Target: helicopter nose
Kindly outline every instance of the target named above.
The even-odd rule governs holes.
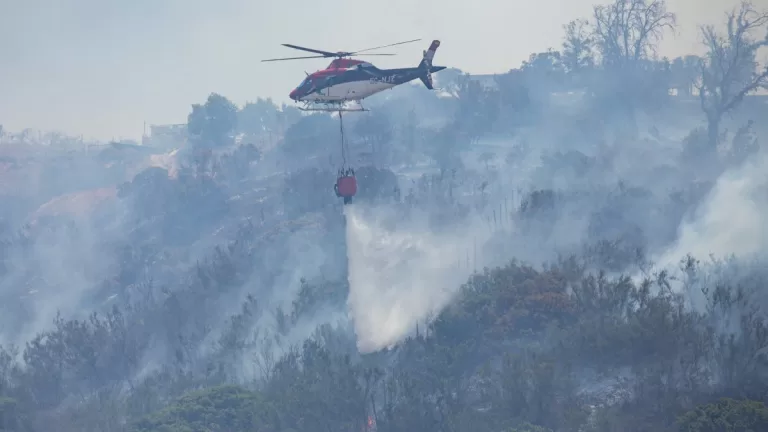
[[[294,100],[294,101],[298,100],[298,93],[297,89],[293,89],[295,90],[291,91],[289,95],[290,99]]]

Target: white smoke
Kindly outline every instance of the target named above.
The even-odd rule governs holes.
[[[701,259],[713,255],[717,256],[732,255],[747,257],[763,253],[768,245],[768,223],[764,220],[768,211],[768,158],[763,154],[737,168],[726,172],[718,179],[712,190],[697,209],[693,216],[681,224],[678,231],[678,241],[655,261],[661,267],[674,266],[685,254],[691,254],[694,258]]]
[[[376,351],[392,346],[413,331],[417,325],[437,313],[447,305],[472,272],[468,265],[459,265],[474,241],[478,232],[488,232],[465,225],[460,232],[436,233],[431,230],[426,218],[412,218],[406,222],[394,214],[397,210],[383,206],[368,209],[354,204],[346,207],[347,231],[348,269],[350,289],[348,304],[357,336],[358,349],[363,353]]]

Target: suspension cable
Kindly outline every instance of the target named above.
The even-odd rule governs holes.
[[[343,113],[340,109],[339,113],[340,129],[341,148],[342,154],[342,169],[346,169],[346,153],[345,138],[343,122]]]

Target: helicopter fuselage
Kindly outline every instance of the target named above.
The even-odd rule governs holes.
[[[425,76],[427,71],[423,68],[417,68],[379,69],[368,63],[362,63],[347,69],[327,69],[310,74],[295,90],[290,93],[290,98],[295,101],[326,103],[350,101],[358,101],[380,92]],[[431,67],[428,72],[435,72],[445,69],[443,66]]]
[[[359,101],[372,95],[419,78],[428,89],[433,89],[432,82],[432,73],[444,70],[446,66],[432,66],[432,60],[440,42],[436,39],[423,54],[423,57],[417,67],[389,69],[380,69],[368,62],[352,59],[339,58],[335,60],[325,69],[308,75],[302,83],[290,93],[289,97],[293,100],[299,102],[325,104],[342,104],[349,101]]]

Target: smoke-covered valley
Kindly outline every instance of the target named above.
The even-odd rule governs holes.
[[[670,59],[654,57],[654,48],[676,21],[660,1],[619,0],[595,9],[594,16],[567,24],[561,49],[534,54],[520,66],[498,75],[471,75],[452,68],[434,74],[436,92],[416,81],[366,99],[370,112],[344,114],[349,166],[355,167],[359,192],[347,206],[333,192],[342,162],[338,114],[309,113],[263,98],[240,107],[216,92],[191,108],[187,125],[155,127],[143,142],[93,143],[55,133],[0,131],[0,430],[19,431],[361,431],[708,431],[705,422],[750,418],[752,431],[768,426],[765,291],[768,232],[768,155],[764,142],[768,135],[768,71],[759,66],[768,16],[746,4],[733,12],[734,24],[703,29],[707,55]]]

